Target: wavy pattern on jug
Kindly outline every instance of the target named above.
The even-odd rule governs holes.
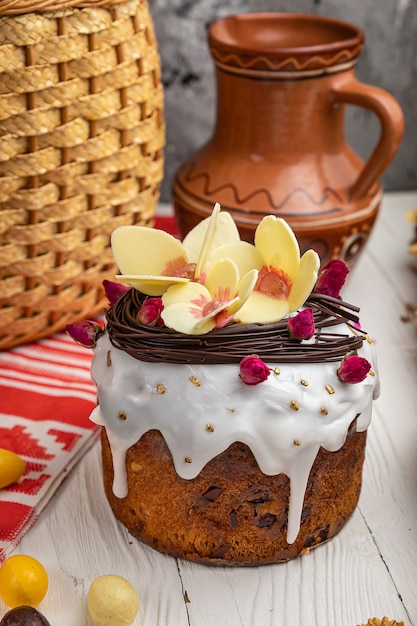
[[[244,196],[240,196],[237,188],[235,184],[227,182],[216,187],[211,187],[210,175],[204,172],[200,172],[193,175],[194,164],[192,164],[184,177],[184,181],[188,183],[194,183],[199,180],[203,180],[203,187],[202,194],[209,197],[212,196],[216,201],[219,194],[227,190],[232,192],[235,204],[239,206],[245,205],[257,197],[262,196],[266,197],[267,201],[273,212],[279,212],[281,216],[286,217],[294,216],[294,212],[284,212],[284,207],[298,194],[302,195],[310,204],[319,208],[328,203],[332,204],[331,208],[324,208],[314,213],[317,215],[323,215],[342,211],[341,206],[333,206],[334,203],[343,204],[344,200],[341,195],[332,188],[327,185],[323,190],[320,198],[315,198],[312,194],[302,187],[297,187],[292,190],[278,203],[274,202],[272,195],[268,189],[264,188],[257,189]],[[297,217],[309,216],[313,215],[310,209],[304,213],[297,209]],[[198,198],[188,187],[187,194],[191,194]],[[181,186],[180,180],[176,182]],[[233,208],[239,210],[237,206]]]
[[[216,61],[225,65],[233,66],[245,69],[265,69],[273,71],[292,71],[299,72],[321,68],[327,68],[354,60],[360,53],[362,49],[362,44],[359,44],[351,50],[346,49],[339,51],[331,57],[318,55],[310,56],[305,59],[300,59],[294,56],[276,60],[264,55],[257,56],[246,60],[242,58],[239,54],[229,52],[223,53],[211,46],[211,53]]]

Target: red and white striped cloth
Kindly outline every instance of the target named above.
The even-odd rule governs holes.
[[[9,555],[37,519],[45,506],[57,490],[72,468],[98,437],[98,427],[89,420],[89,416],[96,403],[96,390],[89,373],[92,356],[92,351],[76,344],[67,334],[59,333],[39,341],[28,344],[0,353],[0,447],[13,451],[26,460],[26,473],[15,484],[0,490],[0,563]],[[160,206],[156,220],[155,227],[176,235],[177,229],[171,206]]]
[[[0,353],[0,447],[13,451],[26,461],[26,472],[16,483],[0,490],[0,563],[7,557],[36,520],[47,503],[80,458],[97,438],[97,427],[89,421],[89,415],[96,403],[96,391],[89,374],[92,351],[76,344],[68,335],[62,333]]]

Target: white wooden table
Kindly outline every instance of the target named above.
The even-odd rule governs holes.
[[[376,341],[382,388],[382,394],[374,406],[373,420],[369,432],[363,487],[358,508],[347,525],[336,538],[299,559],[285,564],[248,568],[212,567],[192,564],[161,555],[132,539],[124,528],[114,520],[102,490],[99,443],[94,446],[75,469],[14,553],[32,554],[43,563],[49,574],[49,591],[39,608],[54,626],[87,626],[91,624],[86,605],[86,596],[91,581],[100,574],[113,573],[126,577],[137,589],[141,604],[135,626],[356,626],[373,617],[403,620],[406,626],[417,625],[417,330],[413,321],[404,321],[407,303],[417,304],[417,261],[406,252],[413,231],[405,219],[406,210],[417,206],[417,193],[387,194],[366,251],[353,271],[343,293],[345,299],[361,305],[361,322]],[[7,610],[0,600],[0,616]]]

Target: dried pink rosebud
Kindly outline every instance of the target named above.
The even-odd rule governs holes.
[[[138,321],[143,324],[149,326],[163,326],[163,321],[161,317],[161,314],[164,308],[161,298],[157,297],[150,297],[145,300],[140,309],[138,313]]]
[[[306,308],[294,316],[289,318],[288,317],[287,325],[290,337],[299,341],[307,340],[314,336],[315,328],[313,312],[311,308]]]
[[[365,358],[354,355],[344,357],[337,373],[338,377],[342,382],[352,384],[358,383],[364,380],[371,368],[371,364]]]
[[[349,270],[344,262],[337,259],[333,259],[320,271],[315,285],[314,292],[324,295],[328,295],[337,298],[339,297],[341,289],[345,282]]]
[[[83,320],[65,325],[65,331],[78,343],[88,348],[94,348],[98,339],[104,332],[104,330],[100,324],[94,321],[88,320]]]
[[[105,294],[108,299],[110,306],[113,306],[124,293],[129,290],[129,287],[121,283],[118,283],[107,280],[103,280],[103,285],[105,292]]]
[[[248,385],[255,385],[265,381],[270,374],[270,368],[256,355],[250,355],[245,357],[244,357],[240,363],[240,376],[243,382]]]

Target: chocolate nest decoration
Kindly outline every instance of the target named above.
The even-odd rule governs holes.
[[[362,345],[364,338],[361,331],[356,335],[329,332],[332,326],[342,323],[352,324],[358,322],[358,308],[339,299],[312,293],[305,304],[314,310],[315,332],[314,342],[300,342],[290,338],[285,319],[272,324],[232,324],[204,335],[185,335],[164,327],[152,327],[143,325],[137,321],[138,312],[146,297],[135,289],[130,289],[107,312],[107,330],[112,344],[138,360],[150,362],[185,364],[213,364],[238,363],[249,354],[255,354],[267,362],[285,363],[338,361],[346,355],[359,349]]]

